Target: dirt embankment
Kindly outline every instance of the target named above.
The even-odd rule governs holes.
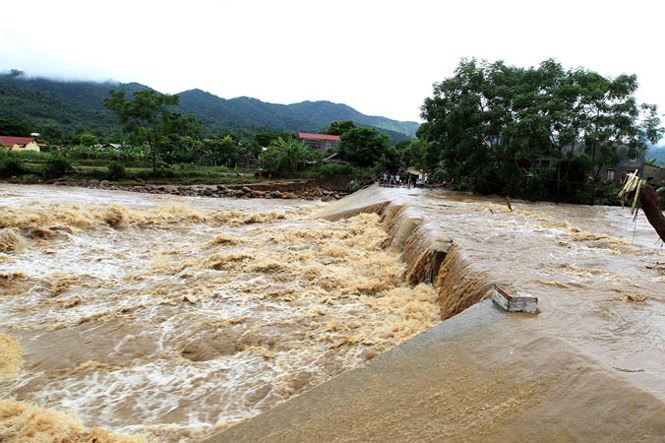
[[[225,198],[256,198],[279,199],[298,199],[330,201],[340,199],[349,193],[345,191],[336,190],[316,180],[270,181],[256,183],[232,185],[188,185],[140,183],[132,184],[120,184],[103,180],[89,180],[86,184],[89,188],[116,190],[155,194],[166,194],[186,196],[195,196]],[[76,185],[65,181],[54,181],[50,184],[59,185]]]

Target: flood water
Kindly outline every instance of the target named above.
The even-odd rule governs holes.
[[[0,437],[15,438],[30,425],[26,412],[44,416],[43,436],[68,435],[93,426],[116,433],[138,435],[162,441],[197,440],[264,411],[340,373],[356,367],[457,312],[460,306],[449,298],[481,300],[486,283],[498,283],[511,292],[539,296],[540,313],[535,317],[514,316],[514,334],[540,334],[562,341],[637,388],[665,401],[665,253],[660,241],[641,214],[634,223],[627,209],[513,202],[511,211],[503,200],[438,191],[372,188],[330,205],[299,201],[206,199],[72,188],[0,184],[0,356],[19,363],[5,365],[0,387]],[[456,249],[447,259],[444,286],[406,285],[405,274],[409,272],[395,248],[385,248],[388,235],[377,214],[364,214],[334,222],[316,217],[335,211],[386,201],[405,207],[435,239],[452,239]],[[53,409],[68,415],[52,417]]]
[[[556,338],[597,362],[614,376],[624,378],[636,387],[665,401],[665,247],[641,211],[634,221],[629,208],[512,201],[512,211],[504,199],[443,191],[374,188],[351,196],[347,202],[336,202],[323,211],[333,212],[389,199],[393,205],[406,205],[412,217],[422,218],[435,239],[452,239],[463,257],[464,266],[455,270],[462,274],[474,274],[474,279],[499,284],[513,294],[522,293],[539,297],[540,314],[534,319],[516,316],[514,320],[515,334],[537,334]],[[443,289],[464,297],[463,275],[457,275],[446,281]],[[468,293],[477,288],[470,284]]]
[[[376,214],[364,214],[345,221],[331,222],[313,218],[315,203],[299,201],[206,199],[72,188],[0,184],[0,338],[1,354],[23,362],[21,371],[0,381],[0,437],[19,440],[38,434],[44,439],[91,436],[80,429],[93,426],[116,433],[138,435],[162,441],[196,440],[261,412],[341,372],[357,366],[436,323],[440,317],[435,293],[430,285],[408,286],[403,282],[404,267],[396,254],[380,247],[387,237]],[[31,429],[30,413],[44,421],[38,429]],[[67,415],[53,417],[53,409]]]

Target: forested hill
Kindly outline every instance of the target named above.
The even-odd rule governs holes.
[[[202,120],[208,129],[264,128],[287,131],[319,131],[335,120],[352,120],[362,126],[375,127],[390,135],[392,139],[413,138],[419,123],[393,120],[383,117],[365,115],[346,105],[323,101],[308,101],[287,105],[267,103],[254,98],[244,97],[224,99],[201,90],[195,89],[180,93],[179,110],[184,113],[190,113]],[[34,126],[59,125],[64,130],[89,129],[107,131],[117,126],[113,114],[102,105],[110,89],[121,89],[131,92],[149,87],[136,83],[65,81],[26,77],[14,71],[8,74],[0,74],[0,118],[20,119]]]

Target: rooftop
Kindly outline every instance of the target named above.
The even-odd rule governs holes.
[[[10,147],[16,144],[17,145],[22,146],[34,141],[34,137],[26,137],[6,136],[0,136],[0,143],[6,147]]]
[[[300,133],[299,134],[299,138],[302,139],[324,140],[335,141],[341,141],[341,140],[340,136],[334,135],[321,134],[311,133],[306,133],[302,132]]]

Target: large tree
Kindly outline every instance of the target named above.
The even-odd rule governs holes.
[[[24,122],[20,120],[14,119],[0,119],[0,135],[11,136],[28,137],[31,133],[31,128]]]
[[[340,120],[331,122],[327,129],[323,132],[330,135],[336,135],[340,136],[352,129],[358,128],[357,126],[353,121],[349,120]]]
[[[636,75],[621,75],[614,79],[609,79],[591,71],[580,69],[573,74],[579,89],[579,96],[575,112],[579,122],[579,136],[591,160],[591,180],[592,184],[591,205],[595,203],[595,192],[600,172],[604,166],[616,163],[618,159],[616,149],[617,145],[627,145],[630,149],[629,156],[634,157],[646,149],[646,141],[654,143],[660,139],[662,132],[655,105],[637,105],[634,95],[638,86]]]
[[[344,159],[365,167],[371,166],[378,161],[381,157],[385,155],[388,149],[388,137],[371,128],[354,128],[345,132],[341,137],[342,141],[339,148],[340,156]]]
[[[203,125],[195,118],[191,116],[185,116],[172,110],[173,106],[177,105],[179,99],[177,95],[161,94],[153,90],[147,90],[135,91],[131,100],[126,97],[125,91],[119,90],[110,90],[109,97],[104,100],[105,106],[114,112],[122,125],[125,132],[133,143],[148,146],[154,170],[156,170],[158,159],[170,156],[169,146],[173,146],[173,142],[182,136],[199,137]]]
[[[645,141],[659,138],[663,134],[654,105],[637,106],[633,97],[637,84],[634,76],[620,76],[613,80],[587,70],[565,70],[555,60],[546,60],[537,67],[521,68],[499,62],[491,63],[465,59],[460,62],[454,76],[434,85],[434,95],[426,99],[422,109],[422,116],[426,121],[418,135],[429,144],[427,157],[431,167],[440,166],[466,188],[482,192],[514,193],[525,195],[537,188],[536,197],[543,197],[547,190],[558,197],[561,184],[570,178],[566,175],[586,163],[574,161],[569,155],[575,146],[584,146],[591,160],[592,183],[596,182],[600,169],[616,159],[616,150],[619,145],[629,145],[634,153],[645,148]],[[547,157],[559,158],[556,171],[538,168],[538,160]]]

